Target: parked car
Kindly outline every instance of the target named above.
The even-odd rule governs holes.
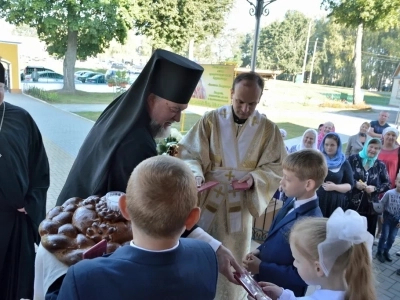
[[[105,77],[105,75],[103,74],[98,74],[96,75],[95,75],[91,77],[86,79],[86,82],[89,83],[104,83],[106,82]]]
[[[114,69],[122,70],[126,68],[124,64],[120,63],[112,63],[111,68]]]
[[[106,71],[105,75],[105,79],[107,80],[115,77],[116,76],[116,72],[118,71],[111,69],[110,69]]]
[[[39,72],[47,71],[54,72],[54,70],[50,69],[40,66],[26,66],[24,69],[23,74],[21,74],[21,80],[25,80],[26,76],[32,74],[32,73],[34,70],[35,69]]]
[[[92,72],[94,71],[88,70],[79,70],[81,71],[76,71],[74,74],[75,78],[76,78],[84,74],[85,73]]]
[[[64,76],[61,74],[55,72],[45,71],[40,71],[42,72],[38,72],[39,77],[38,80],[39,83],[55,83],[59,82],[60,83],[64,82]],[[31,76],[31,74],[25,77],[25,81],[30,82],[32,81]],[[81,83],[81,81],[75,79],[75,83]]]
[[[94,76],[95,75],[101,74],[102,73],[94,72],[86,72],[82,74],[75,78],[78,80],[84,83],[85,83],[87,79]]]

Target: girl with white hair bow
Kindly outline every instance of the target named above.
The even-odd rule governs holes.
[[[299,298],[295,297],[292,291],[284,289],[271,283],[261,282],[259,283],[266,295],[273,299],[286,300],[300,299],[305,300],[377,300],[372,265],[372,251],[373,237],[367,230],[367,220],[351,209],[343,212],[342,208],[337,208],[329,219],[323,218],[306,218],[299,221],[294,225],[290,235],[290,245],[294,260],[293,264],[302,279],[309,285],[319,285],[322,289],[317,289],[312,295]],[[269,299],[259,294],[255,299]]]

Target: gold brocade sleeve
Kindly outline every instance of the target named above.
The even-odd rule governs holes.
[[[210,151],[211,123],[211,116],[212,112],[208,112],[190,129],[178,144],[178,152],[177,156],[183,160],[188,164],[195,176],[200,176],[204,178],[204,174],[209,170],[211,165],[210,155]]]
[[[247,191],[246,204],[252,216],[257,218],[264,212],[273,196],[279,187],[279,183],[283,175],[282,168],[282,161],[288,154],[279,130],[278,126],[271,121],[267,120],[262,142],[265,146],[257,165],[256,169],[249,173],[253,176],[254,184],[253,188]]]

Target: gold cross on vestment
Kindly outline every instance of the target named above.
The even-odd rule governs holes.
[[[232,193],[235,198],[236,196],[236,191],[234,190],[230,190],[232,191],[228,191],[228,193]]]
[[[232,171],[230,171],[226,174],[225,175],[228,179],[228,181],[230,181],[236,176],[232,174]]]
[[[219,196],[219,195],[223,196],[224,195],[223,191],[223,187],[218,188],[220,189],[215,189],[216,194],[216,198],[220,197]]]
[[[221,115],[225,118],[226,118],[226,108],[225,110],[224,108],[220,114]]]
[[[254,116],[252,120],[252,124],[250,125],[254,126],[255,124],[259,124],[259,122],[256,116]]]

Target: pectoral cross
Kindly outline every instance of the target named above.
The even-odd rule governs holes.
[[[222,115],[225,119],[226,117],[226,109],[222,109],[224,110],[219,114]]]
[[[226,174],[225,175],[228,179],[228,181],[230,181],[236,176],[232,174],[232,171],[230,171]]]
[[[255,124],[259,124],[259,122],[256,116],[254,116],[252,120],[252,124],[250,125],[254,126]]]

